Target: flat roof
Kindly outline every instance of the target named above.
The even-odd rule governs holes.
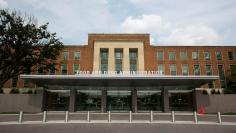
[[[210,76],[204,76],[188,75],[186,76],[174,75],[131,75],[133,76],[121,75],[116,76],[110,75],[102,75],[85,74],[83,75],[21,75],[19,76],[23,79],[27,79],[34,83],[38,85],[51,85],[72,86],[184,86],[199,87],[204,84],[209,83],[210,83],[215,80],[216,80],[220,79],[218,75]]]

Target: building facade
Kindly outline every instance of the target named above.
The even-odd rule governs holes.
[[[232,69],[236,67],[236,60],[235,55],[236,51],[236,47],[232,46],[156,46],[150,45],[150,38],[149,34],[88,34],[88,45],[66,45],[57,61],[56,70],[52,70],[48,72],[41,70],[31,74],[21,75],[20,79],[14,78],[6,83],[5,88],[10,88],[14,87],[23,88],[44,88],[45,92],[45,100],[43,110],[59,110],[82,111],[99,111],[103,112],[110,111],[131,111],[135,112],[150,111],[165,111],[174,110],[185,111],[196,110],[195,101],[195,92],[196,88],[215,88],[219,89],[227,87],[226,80]]]

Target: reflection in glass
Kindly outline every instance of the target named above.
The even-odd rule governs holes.
[[[46,110],[55,111],[64,111],[68,110],[69,106],[69,100],[70,92],[66,90],[47,90],[46,94],[47,94],[46,106]]]
[[[137,91],[137,104],[138,110],[143,111],[148,111],[152,110],[154,111],[158,111],[162,110],[161,93],[161,91]]]
[[[192,93],[192,92],[187,91],[185,92],[181,92],[178,91],[174,92],[169,92],[169,100],[170,110],[179,111],[192,111],[193,109]]]
[[[92,111],[101,110],[101,91],[99,90],[77,90],[76,104],[78,112],[79,111]]]
[[[116,110],[114,111],[130,111],[131,109],[131,91],[124,91],[110,90],[112,91],[107,91],[107,109],[112,111]]]

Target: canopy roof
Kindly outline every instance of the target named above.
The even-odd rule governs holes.
[[[148,75],[150,76],[144,75],[129,76],[125,75],[114,76],[105,75],[103,76],[99,75],[87,74],[85,75],[21,75],[20,77],[23,79],[27,79],[36,84],[41,86],[44,85],[51,85],[72,86],[184,86],[199,87],[204,84],[209,83],[210,83],[215,80],[219,79],[219,76],[201,76],[191,75],[185,76],[181,75]]]

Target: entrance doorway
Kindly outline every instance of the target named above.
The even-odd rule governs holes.
[[[131,91],[117,90],[111,90],[107,91],[107,110],[110,111],[130,111],[131,109],[132,102],[131,97]]]
[[[53,111],[64,111],[68,110],[69,106],[70,93],[69,90],[48,90],[46,91],[47,95],[46,106],[46,110]]]

